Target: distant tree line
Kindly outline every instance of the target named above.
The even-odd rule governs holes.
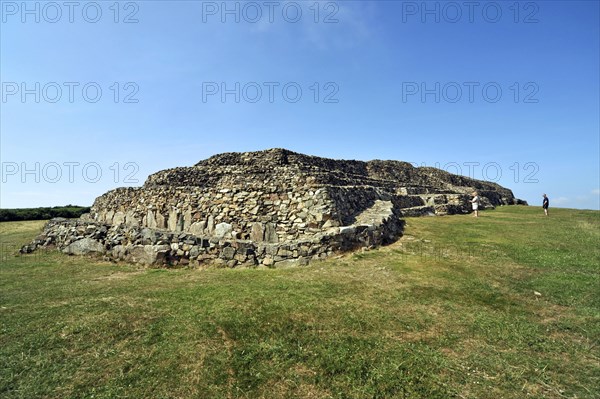
[[[32,208],[10,209],[0,209],[0,222],[7,221],[39,220],[51,219],[55,217],[74,218],[80,217],[81,215],[90,211],[90,207],[84,207],[72,205],[68,205],[64,206]]]

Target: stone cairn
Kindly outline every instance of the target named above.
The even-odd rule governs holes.
[[[511,191],[496,184],[455,175],[430,167],[414,167],[407,162],[377,160],[367,162],[329,159],[304,155],[281,149],[256,152],[218,154],[193,166],[170,169],[150,175],[144,185],[138,188],[117,188],[97,198],[89,213],[78,219],[52,219],[34,241],[20,250],[27,254],[40,247],[57,249],[69,254],[99,254],[107,259],[159,266],[194,266],[213,265],[222,267],[306,265],[311,260],[327,258],[333,254],[365,247],[370,248],[393,242],[401,235],[404,216],[462,214],[470,212],[470,192],[479,191],[483,209],[499,205],[526,204],[514,197]]]

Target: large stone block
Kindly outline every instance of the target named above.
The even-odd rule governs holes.
[[[118,225],[125,222],[125,213],[120,211],[116,211],[114,215],[112,221],[112,222],[114,225]]]
[[[200,236],[204,234],[206,222],[205,221],[201,221],[199,222],[195,222],[191,224],[188,230],[190,233],[195,235]]]
[[[148,210],[147,212],[146,221],[146,226],[150,228],[157,228],[157,223],[156,219],[152,210]]]
[[[163,229],[167,227],[165,218],[158,210],[156,213],[156,227],[160,229]]]
[[[104,246],[98,241],[91,238],[84,238],[73,242],[64,248],[62,252],[73,255],[83,255],[95,253],[96,254],[104,254],[105,250]]]
[[[188,209],[184,212],[183,217],[183,222],[182,231],[187,231],[192,223],[192,214],[190,209]]]
[[[231,247],[226,247],[222,249],[220,258],[227,260],[231,260],[235,258],[236,252],[235,248]]]
[[[232,235],[231,234],[233,229],[231,224],[225,223],[221,223],[217,224],[214,231],[214,235],[219,238],[223,238],[227,237]]]
[[[279,238],[277,234],[276,227],[277,226],[273,223],[267,223],[265,227],[264,240],[265,242],[272,243],[277,243],[279,242]]]
[[[264,241],[264,238],[265,232],[263,224],[259,222],[255,222],[254,224],[253,222],[251,229],[250,238],[251,240],[256,242],[260,242]]]
[[[214,231],[215,225],[214,219],[213,215],[209,215],[207,222],[207,224],[206,231],[208,235],[212,235]]]
[[[140,225],[140,221],[136,216],[134,211],[132,210],[128,210],[125,215],[125,224],[130,227],[136,227]]]
[[[173,231],[177,231],[178,226],[179,212],[176,210],[171,210],[169,213],[167,225],[168,230]]]
[[[135,263],[138,263],[146,265],[152,265],[156,262],[158,253],[152,245],[137,245],[129,249],[125,258]]]

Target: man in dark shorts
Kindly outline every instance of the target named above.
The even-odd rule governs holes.
[[[549,200],[546,194],[543,194],[543,204],[542,206],[544,210],[545,216],[548,216],[548,214]]]

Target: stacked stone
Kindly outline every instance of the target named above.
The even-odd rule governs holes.
[[[482,199],[482,208],[519,203],[510,190],[496,184],[454,175],[434,168],[415,168],[410,163],[395,161],[355,161],[335,160],[304,155],[281,149],[273,149],[259,152],[218,154],[191,167],[174,168],[154,173],[140,188],[117,188],[97,198],[88,217],[77,221],[52,221],[38,240],[22,250],[27,252],[40,246],[54,246],[68,253],[85,252],[84,247],[113,259],[160,265],[202,264],[243,265],[263,265],[270,266],[292,261],[303,263],[359,247],[371,247],[395,240],[401,233],[401,217],[470,212],[470,192],[478,190]]]
[[[304,265],[312,260],[323,259],[337,252],[350,250],[360,247],[374,247],[391,241],[400,234],[402,222],[394,215],[391,201],[372,210],[360,220],[357,225],[330,228],[313,235],[310,239],[291,240],[275,243],[227,238],[227,233],[231,226],[224,223],[216,224],[214,236],[198,236],[190,233],[159,230],[137,226],[128,226],[124,223],[110,226],[91,220],[89,216],[73,220],[60,218],[52,219],[46,226],[43,232],[30,244],[23,247],[20,253],[30,253],[41,247],[58,249],[67,254],[76,255],[94,254],[104,256],[107,260],[124,261],[159,266],[200,266],[211,265],[219,267],[237,267]],[[269,234],[268,230],[259,234]]]
[[[250,191],[246,188],[220,188],[212,189],[193,187],[159,187],[114,190],[97,199],[92,209],[92,215],[95,220],[109,224],[118,224],[123,223],[127,225],[188,232],[198,235],[214,235],[217,224],[226,223],[232,227],[224,235],[228,238],[251,239],[257,241],[277,242],[311,236],[329,227],[339,225],[332,217],[332,205],[327,188],[313,189],[305,186],[298,190],[282,192],[274,188]]]

